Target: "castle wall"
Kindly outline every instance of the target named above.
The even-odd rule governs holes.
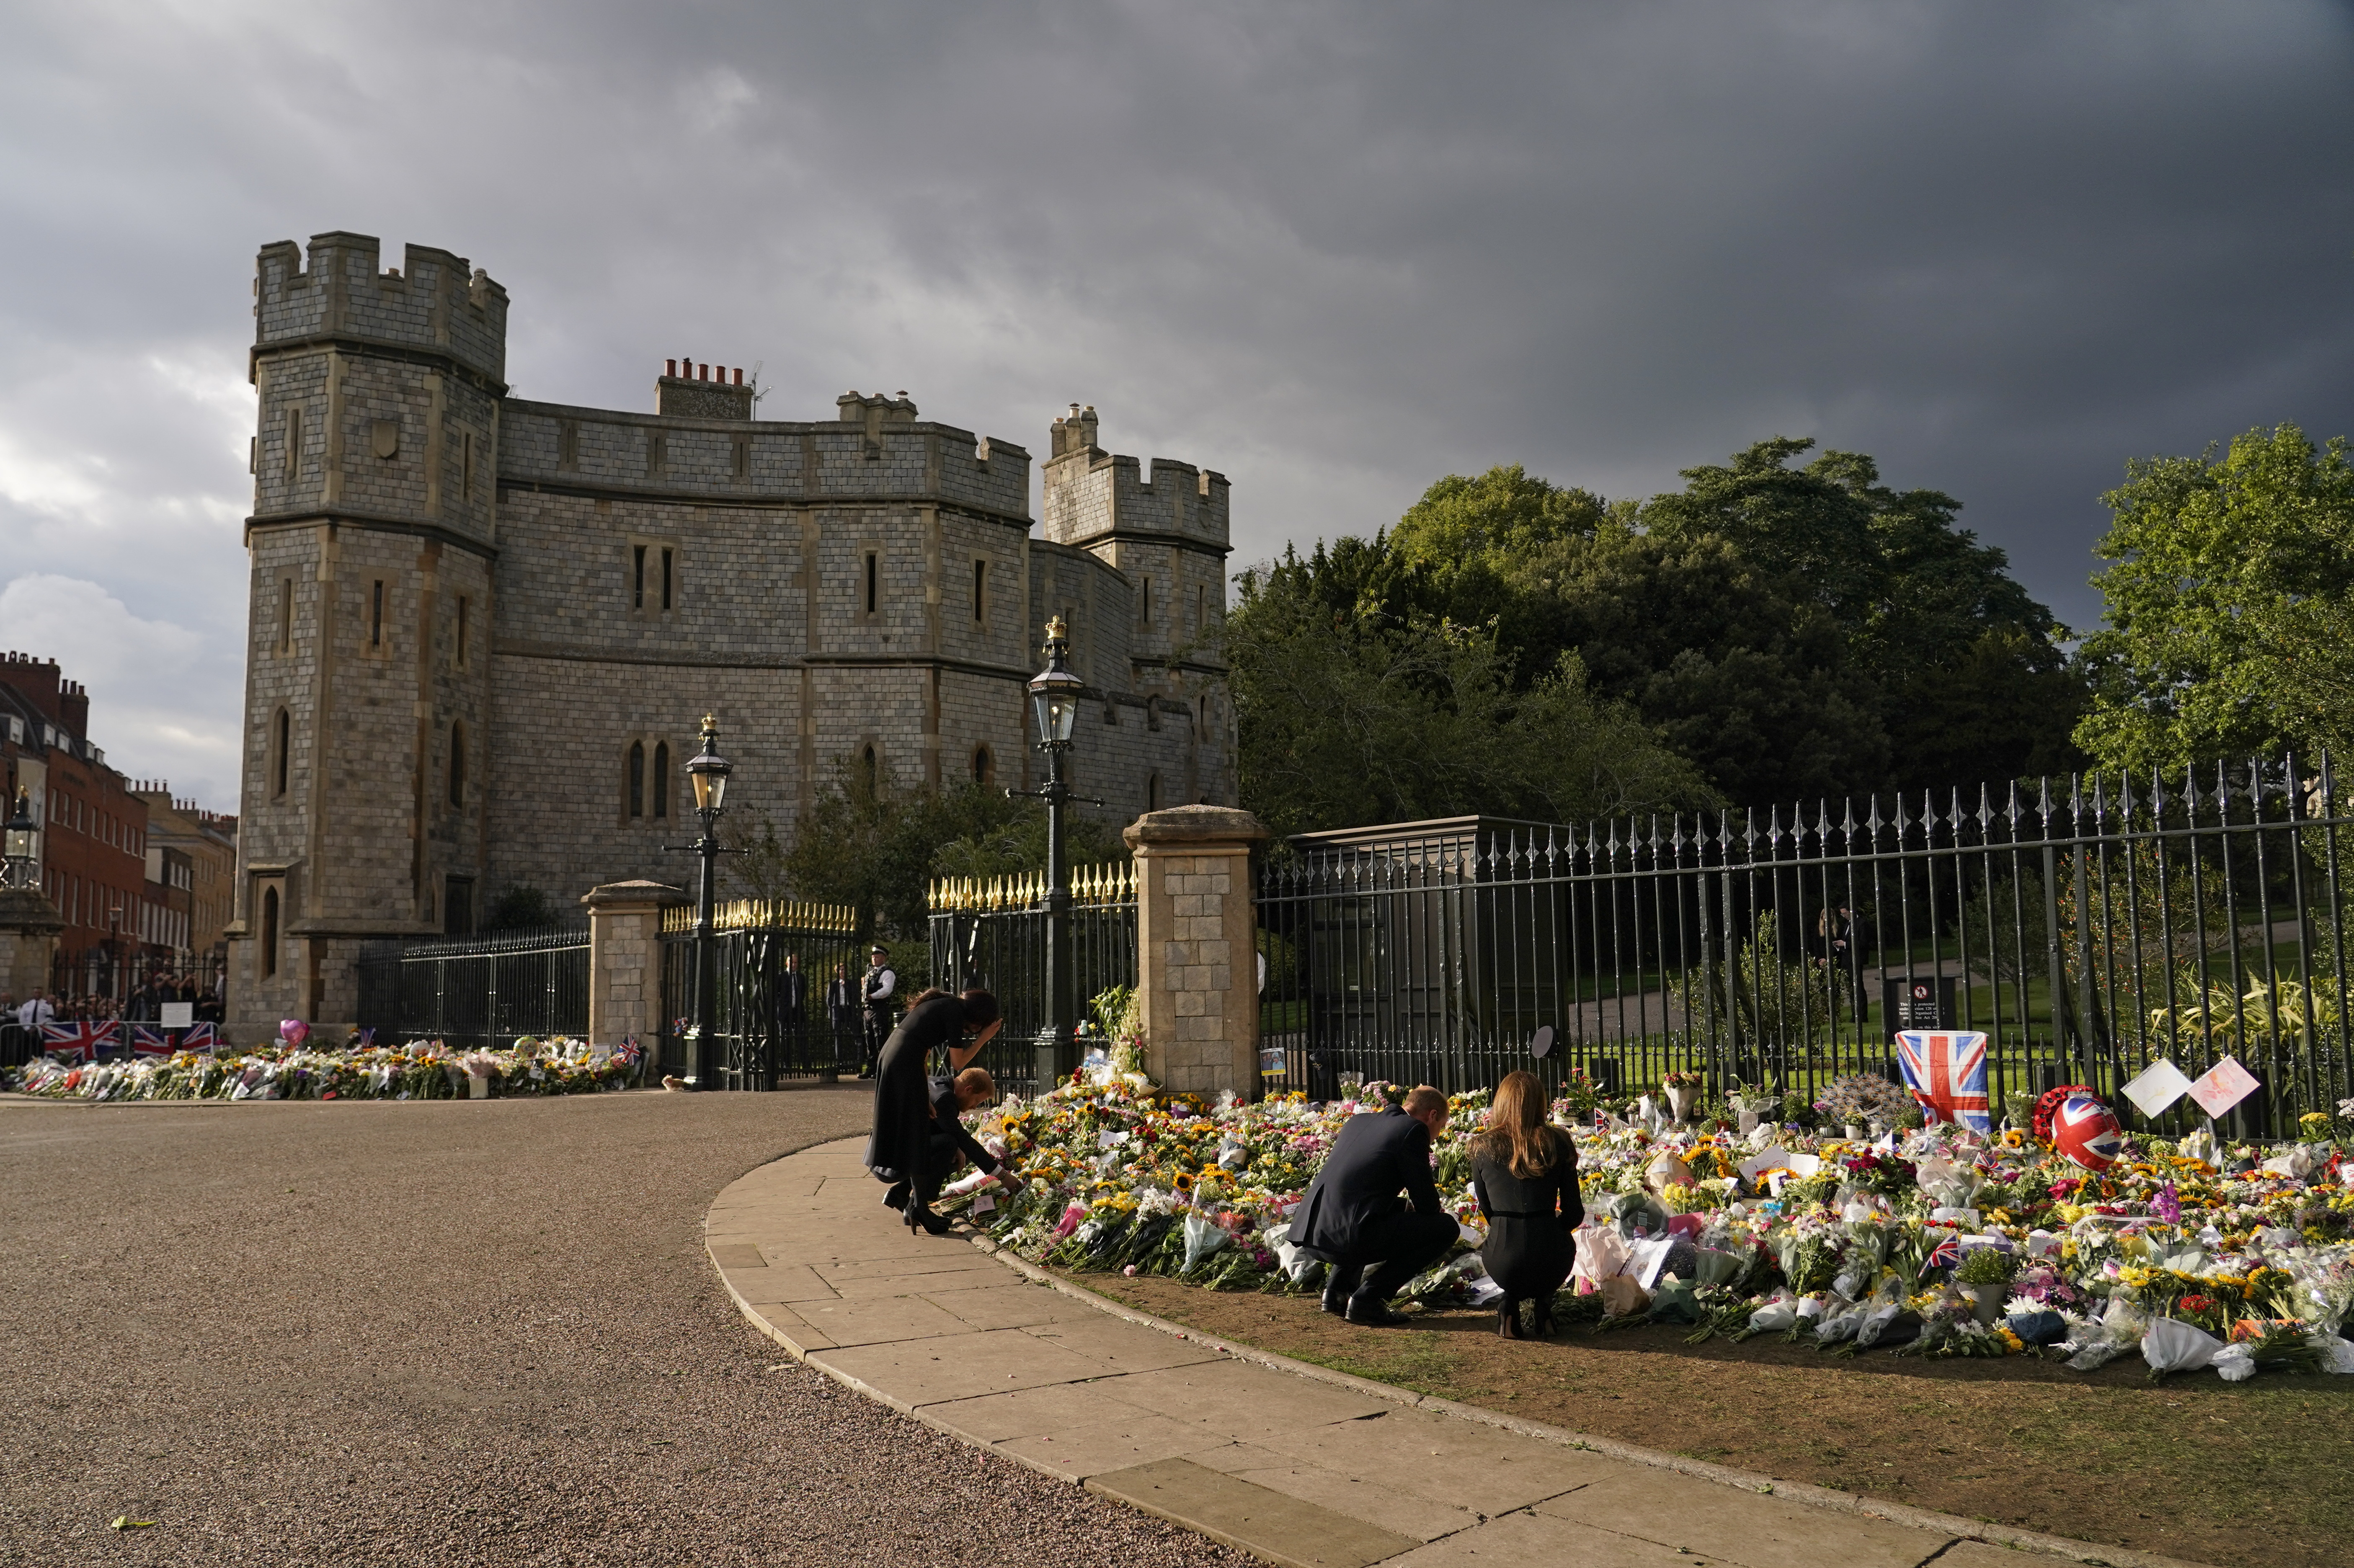
[[[282,1016],[330,1022],[355,1016],[357,953],[365,940],[438,933],[516,884],[566,901],[592,885],[641,878],[691,885],[693,858],[662,849],[693,836],[684,769],[705,711],[719,720],[736,822],[765,818],[787,834],[798,811],[865,756],[896,787],[1038,783],[1025,689],[1049,615],[1069,620],[1073,667],[1095,690],[1070,769],[1107,819],[1233,792],[1221,721],[1202,724],[1198,697],[1224,672],[1182,628],[1142,614],[1138,586],[1150,575],[1173,604],[1196,577],[1222,592],[1225,482],[1185,465],[1155,461],[1150,476],[1094,448],[1094,418],[1055,424],[1044,538],[1031,535],[1026,450],[918,417],[907,398],[845,393],[830,420],[752,419],[756,390],[665,376],[654,417],[505,397],[504,290],[451,253],[410,246],[400,269],[379,272],[374,239],[331,233],[264,249],[257,266],[251,600],[233,1025],[249,1038]],[[276,895],[277,942],[263,952],[263,895]],[[633,744],[646,759],[636,812],[627,784]]]

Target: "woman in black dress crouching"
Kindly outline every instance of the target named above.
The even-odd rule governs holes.
[[[1566,1131],[1545,1122],[1547,1105],[1539,1079],[1521,1069],[1505,1075],[1472,1150],[1474,1194],[1490,1228],[1480,1253],[1489,1275],[1506,1292],[1499,1308],[1499,1337],[1522,1339],[1519,1302],[1532,1301],[1531,1332],[1541,1338],[1551,1331],[1551,1300],[1571,1272],[1575,1255],[1572,1234],[1584,1216],[1575,1145]]]
[[[909,1226],[938,1234],[947,1232],[949,1222],[931,1213],[929,1205],[946,1169],[933,1157],[932,1135],[943,1132],[927,1065],[933,1048],[946,1048],[950,1079],[964,1070],[997,1033],[1002,1022],[996,999],[986,990],[971,989],[959,996],[933,989],[917,997],[877,1055],[873,1132],[864,1162],[876,1178],[889,1185],[885,1204],[902,1210]]]

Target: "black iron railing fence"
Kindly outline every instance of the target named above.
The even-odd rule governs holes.
[[[856,916],[851,907],[785,900],[747,900],[724,905],[716,911],[713,941],[715,1047],[705,1056],[716,1081],[707,1087],[768,1091],[781,1076],[856,1072],[864,1057],[864,1029],[856,983],[865,960],[856,951]],[[665,1075],[686,1071],[685,1034],[694,1018],[695,917],[691,907],[665,910],[662,933],[662,1024],[657,1060]]]
[[[1994,1105],[2059,1081],[2089,1082],[2110,1093],[2161,1056],[2194,1078],[2228,1054],[2263,1082],[2238,1114],[2243,1128],[2292,1128],[2295,1116],[2352,1096],[2343,864],[2354,845],[2328,760],[2287,759],[2142,779],[2078,779],[1806,808],[1561,826],[1469,818],[1297,837],[1268,858],[1259,892],[1265,1081],[1329,1096],[1351,1075],[1425,1081],[1460,1090],[1526,1065],[1556,1081],[1581,1071],[1606,1093],[1654,1087],[1668,1071],[1697,1072],[1711,1095],[1735,1086],[1808,1095],[1859,1069],[1890,1075],[1893,1032],[1908,1025],[1985,1031]],[[1547,1025],[1556,1046],[1536,1060],[1530,1043]],[[2199,1114],[2187,1099],[2167,1121]]]
[[[1005,1048],[992,1047],[984,1061],[1005,1092],[1029,1094],[1036,1092],[1034,1054],[1025,1046],[1048,1022],[1045,969],[1046,919],[1043,873],[990,879],[949,879],[930,888],[931,969],[937,985],[952,991],[978,985],[994,992],[1006,1019],[999,1037]],[[1138,975],[1136,884],[1132,866],[1121,863],[1074,868],[1070,918],[1076,999],[1084,1019],[1091,999],[1116,987],[1134,987]]]
[[[499,1046],[526,1036],[579,1036],[588,1029],[589,938],[586,926],[569,926],[424,942],[370,944],[360,957],[358,1022],[386,1044],[414,1038],[438,1038],[452,1044]]]

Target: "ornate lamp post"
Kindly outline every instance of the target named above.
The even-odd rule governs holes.
[[[19,789],[12,814],[0,829],[0,887],[38,888],[40,871],[39,829],[31,816],[28,792]]]
[[[1075,1068],[1074,1031],[1076,1012],[1069,925],[1070,893],[1066,853],[1065,808],[1074,800],[1099,801],[1072,794],[1063,776],[1063,757],[1069,751],[1084,683],[1066,668],[1067,635],[1064,619],[1055,615],[1045,627],[1047,668],[1033,678],[1029,687],[1038,737],[1034,747],[1048,758],[1048,779],[1043,790],[1021,792],[1045,801],[1048,812],[1045,975],[1047,1020],[1035,1040],[1037,1085],[1042,1090]]]
[[[733,766],[717,752],[716,716],[705,714],[701,728],[702,750],[685,765],[694,795],[700,832],[695,843],[665,848],[699,854],[701,861],[694,947],[694,1039],[685,1065],[684,1083],[691,1091],[714,1088],[718,1073],[713,1036],[716,980],[714,947],[717,858],[724,851],[717,835],[716,821],[723,813],[726,785]]]

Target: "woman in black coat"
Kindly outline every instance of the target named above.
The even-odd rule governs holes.
[[[874,1128],[864,1162],[877,1179],[889,1184],[885,1205],[903,1209],[909,1225],[938,1235],[949,1230],[949,1222],[929,1211],[932,1192],[921,1190],[936,1118],[927,1064],[935,1047],[948,1050],[950,1076],[961,1072],[998,1032],[1002,1023],[996,1000],[991,992],[974,988],[957,996],[933,989],[916,998],[877,1056]]]
[[[1480,1255],[1489,1275],[1505,1292],[1499,1312],[1499,1337],[1522,1339],[1518,1308],[1522,1300],[1532,1301],[1531,1331],[1541,1338],[1551,1331],[1551,1300],[1571,1272],[1575,1256],[1572,1234],[1584,1217],[1575,1146],[1566,1132],[1545,1122],[1546,1102],[1538,1078],[1527,1071],[1514,1071],[1502,1079],[1486,1122],[1472,1144],[1473,1192],[1490,1227]]]

